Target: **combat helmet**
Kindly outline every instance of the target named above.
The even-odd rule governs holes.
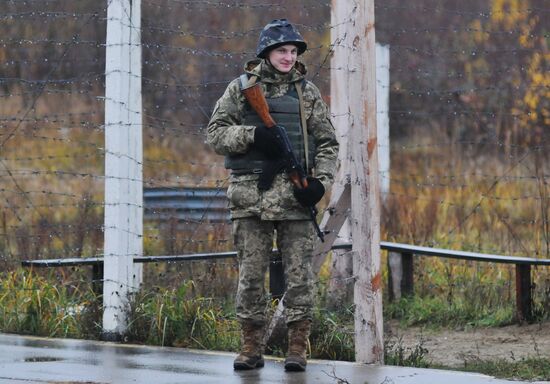
[[[266,25],[260,34],[258,45],[256,51],[257,58],[265,58],[268,52],[278,46],[288,44],[293,44],[297,46],[298,50],[298,55],[304,53],[307,48],[307,45],[303,38],[296,28],[285,19],[275,19]]]

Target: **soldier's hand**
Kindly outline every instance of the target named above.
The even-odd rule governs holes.
[[[253,145],[262,152],[270,159],[277,159],[281,157],[282,151],[282,147],[279,138],[277,137],[274,129],[270,129],[264,126],[260,126],[255,128],[254,135],[254,141]]]
[[[299,189],[295,187],[294,190],[294,195],[297,200],[302,206],[307,207],[311,207],[316,205],[321,199],[325,193],[325,189],[323,185],[319,179],[312,177],[307,176],[308,187]]]

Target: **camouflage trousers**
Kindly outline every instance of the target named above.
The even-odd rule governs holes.
[[[233,219],[233,233],[235,246],[238,252],[239,276],[236,304],[236,311],[239,321],[250,321],[260,324],[266,324],[266,308],[265,277],[269,265],[274,235],[276,233],[277,248],[281,251],[286,283],[286,292],[284,300],[286,319],[287,323],[300,320],[311,319],[314,294],[314,287],[312,267],[312,254],[315,241],[315,235],[311,222],[304,220],[264,221],[256,217]]]

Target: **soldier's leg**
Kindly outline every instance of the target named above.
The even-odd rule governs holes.
[[[287,286],[284,302],[287,322],[289,330],[288,334],[289,342],[287,357],[285,361],[285,369],[291,371],[304,371],[307,363],[306,357],[307,345],[310,330],[314,297],[314,284],[312,268],[312,254],[315,242],[315,235],[311,223],[307,221],[284,221],[277,226],[277,243],[281,250]]]
[[[264,284],[273,244],[273,237],[274,227],[273,222],[263,221],[255,217],[236,219],[233,222],[233,234],[235,247],[238,253],[239,277],[236,301],[236,310],[238,319],[250,321],[257,323],[265,323],[266,296]]]
[[[281,251],[286,280],[287,284],[284,304],[287,323],[306,319],[311,320],[311,312],[313,304],[314,284],[312,268],[312,254],[315,242],[315,234],[311,222],[306,220],[294,220],[290,221],[282,221],[277,223],[277,246]]]
[[[234,368],[239,370],[256,368],[264,366],[262,341],[264,332],[266,301],[264,283],[273,244],[273,223],[259,220],[258,218],[244,218],[233,220],[233,229],[234,243],[238,253],[239,277],[236,301],[236,313],[242,329],[241,338],[241,352],[234,361]]]

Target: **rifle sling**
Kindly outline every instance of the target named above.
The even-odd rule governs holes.
[[[299,100],[300,114],[302,130],[303,133],[304,151],[306,167],[306,173],[309,173],[309,156],[307,124],[304,105],[303,96],[301,86],[296,82],[295,85]]]
[[[252,75],[248,80],[247,87],[253,86],[256,82],[258,78],[258,76]]]

